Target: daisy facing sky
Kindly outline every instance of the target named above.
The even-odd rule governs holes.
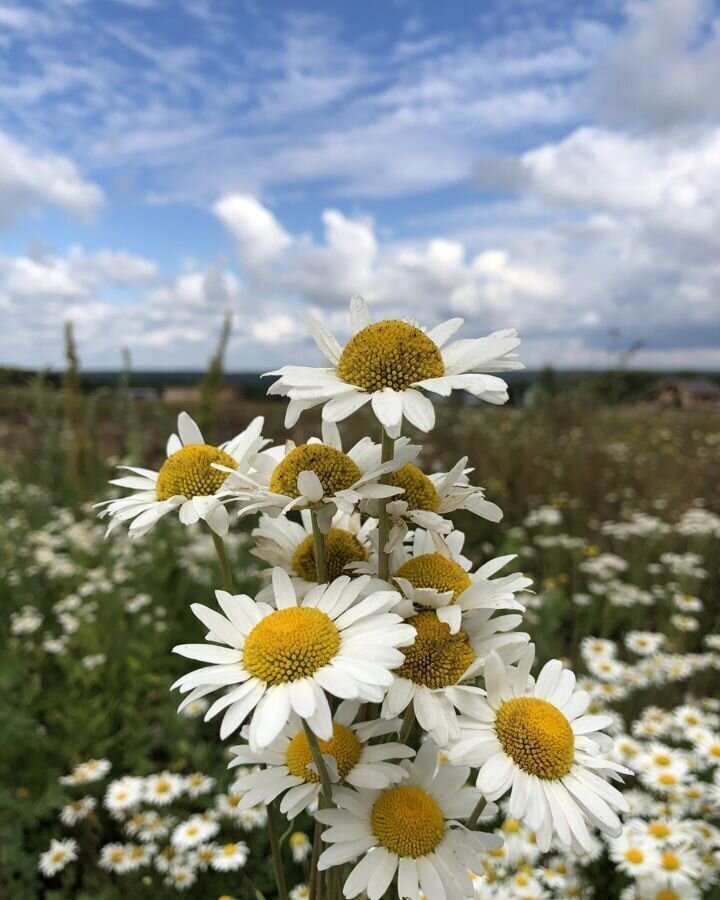
[[[232,788],[242,794],[241,809],[261,803],[268,804],[281,794],[280,811],[292,820],[304,809],[317,801],[321,790],[320,779],[313,762],[311,749],[299,717],[292,712],[289,721],[272,744],[260,754],[253,752],[247,744],[229,748],[236,755],[229,766],[266,764],[264,768],[242,775]],[[391,761],[415,756],[414,750],[400,743],[386,741],[369,746],[368,740],[397,732],[400,723],[396,720],[371,720],[352,723],[361,705],[356,701],[343,701],[333,716],[333,735],[329,741],[321,741],[319,745],[333,781],[349,784],[357,788],[385,788],[408,777],[406,769]]]
[[[521,342],[514,329],[506,329],[483,338],[448,342],[463,324],[463,319],[454,317],[426,332],[411,322],[391,319],[373,323],[366,302],[356,295],[350,302],[352,336],[344,348],[320,322],[310,315],[304,317],[308,329],[330,366],[323,368],[287,366],[268,374],[280,376],[267,393],[287,396],[290,400],[286,416],[286,427],[291,427],[305,410],[321,405],[323,420],[335,422],[343,420],[369,402],[376,417],[391,437],[399,437],[403,418],[426,433],[435,426],[434,406],[422,391],[447,396],[454,390],[464,390],[481,399],[494,404],[504,404],[508,398],[506,382],[496,376],[477,373],[480,367],[487,372],[515,370],[523,367],[513,352]]]
[[[380,702],[393,679],[392,670],[404,662],[400,647],[412,642],[416,631],[392,610],[400,596],[394,591],[379,591],[357,600],[370,579],[342,577],[327,585],[316,586],[299,603],[290,578],[281,568],[273,570],[273,585],[277,609],[243,595],[233,596],[221,591],[215,593],[225,616],[201,604],[192,604],[193,613],[209,628],[208,643],[176,646],[175,653],[210,664],[181,677],[174,685],[194,700],[215,689],[233,687],[209,708],[205,719],[225,710],[220,732],[221,739],[236,731],[254,710],[249,730],[249,743],[254,750],[269,746],[287,723],[291,710],[302,717],[320,740],[330,740],[333,735],[332,717],[326,693],[339,698]]]
[[[609,716],[585,715],[590,699],[586,692],[575,690],[575,675],[555,659],[544,665],[536,682],[529,675],[534,655],[534,646],[530,645],[516,666],[507,665],[493,652],[486,658],[484,674],[487,695],[480,691],[457,691],[452,700],[465,715],[460,721],[461,739],[448,751],[451,763],[478,767],[477,788],[490,800],[496,800],[510,791],[509,813],[513,818],[522,819],[536,832],[539,848],[547,850],[554,834],[564,844],[588,853],[592,848],[588,822],[613,838],[620,835],[622,826],[614,810],[628,811],[628,805],[622,794],[604,779],[618,777],[618,773],[633,774],[630,770],[605,758],[602,754],[611,748],[611,741],[601,730],[613,721]]]
[[[322,870],[360,858],[345,882],[343,890],[345,898],[353,898],[364,892],[370,900],[379,900],[396,878],[399,897],[417,898],[421,890],[427,897],[460,900],[476,895],[468,870],[482,873],[481,855],[502,845],[502,839],[496,835],[467,830],[459,821],[470,816],[480,798],[479,793],[466,785],[469,769],[437,765],[437,747],[428,739],[421,747],[414,762],[402,763],[409,777],[400,784],[381,790],[356,791],[340,787],[334,796],[337,809],[318,810],[315,817],[328,827],[322,834],[323,842],[331,845],[321,856],[317,867]]]
[[[100,517],[110,516],[107,534],[123,522],[129,522],[129,537],[134,538],[144,535],[164,516],[177,508],[181,523],[189,526],[203,519],[216,534],[223,536],[228,532],[229,518],[222,499],[222,493],[230,477],[247,470],[249,458],[259,452],[269,441],[260,437],[264,421],[262,417],[255,418],[245,431],[218,447],[206,444],[198,426],[185,411],[178,415],[178,434],[172,434],[167,443],[167,459],[158,472],[132,466],[120,466],[132,474],[110,481],[114,486],[132,489],[131,495],[97,504]],[[220,470],[213,464],[222,464],[224,469]]]
[[[313,438],[297,447],[292,441],[257,454],[253,459],[253,469],[250,474],[238,477],[244,484],[234,493],[242,516],[261,510],[278,513],[296,509],[311,508],[316,512],[321,528],[326,532],[337,509],[350,515],[362,500],[388,498],[402,493],[402,487],[379,483],[380,478],[416,458],[420,448],[403,439],[397,442],[393,459],[382,462],[380,445],[365,437],[344,453],[338,429],[334,423],[323,423],[323,441]]]

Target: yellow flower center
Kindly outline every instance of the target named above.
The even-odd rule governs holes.
[[[228,478],[228,473],[212,468],[214,462],[233,469],[237,469],[237,463],[229,454],[214,446],[203,444],[185,446],[168,457],[159,471],[156,486],[156,496],[158,500],[165,500],[178,495],[189,498],[214,494]]]
[[[663,868],[668,871],[677,871],[681,866],[681,862],[679,857],[673,852],[668,851],[661,854],[661,863]]]
[[[505,833],[510,834],[518,833],[521,827],[519,821],[512,819],[506,819],[502,826],[502,829]]]
[[[655,754],[654,760],[655,764],[659,766],[667,766],[671,764],[671,758],[667,754],[661,753]]]
[[[234,843],[230,843],[225,845],[224,845],[222,849],[222,853],[227,856],[233,856],[237,851],[237,845]]]
[[[643,862],[645,857],[644,853],[640,850],[636,848],[630,848],[625,851],[625,859],[629,862],[633,864],[639,864]]]
[[[269,488],[271,492],[293,498],[301,496],[296,483],[299,475],[302,471],[313,471],[320,481],[326,496],[332,496],[338,492],[349,488],[360,479],[361,473],[356,463],[349,456],[334,448],[320,443],[298,445],[277,465],[270,478]]]
[[[655,896],[655,900],[682,900],[679,894],[673,890],[668,888],[660,890]]]
[[[466,632],[461,628],[456,634],[452,634],[448,625],[440,621],[434,611],[427,610],[410,617],[406,622],[416,628],[417,634],[414,642],[410,647],[400,648],[406,658],[401,667],[396,670],[396,675],[432,689],[437,689],[456,684],[467,669],[475,659],[475,654]]]
[[[399,498],[407,502],[410,510],[435,511],[440,503],[440,496],[432,480],[417,467],[408,462],[392,475],[390,483],[394,486],[403,488],[405,493]]]
[[[361,754],[362,748],[352,729],[338,723],[333,723],[333,737],[329,740],[319,740],[318,744],[323,755],[331,755],[335,760],[339,776],[342,780],[357,764]],[[286,753],[286,764],[292,775],[303,778],[306,782],[319,783],[319,775],[309,768],[313,760],[312,753],[304,730],[297,733],[289,743]]]
[[[556,707],[543,699],[531,697],[522,697],[505,701],[497,711],[495,728],[498,739],[503,749],[522,770],[543,779],[559,780],[569,772],[574,758],[574,736],[568,720]]]
[[[472,582],[466,571],[456,562],[435,552],[418,556],[409,560],[400,567],[394,575],[399,578],[405,578],[414,588],[430,588],[442,593],[448,591],[453,591],[452,603],[470,586]]]
[[[345,569],[348,564],[358,561],[367,561],[368,553],[356,536],[347,530],[332,527],[325,537],[325,549],[328,581],[331,581],[345,573]],[[297,547],[292,558],[292,568],[299,577],[312,582],[317,581],[317,576],[313,536],[309,535]]]
[[[331,620],[323,611],[310,607],[290,607],[273,612],[257,623],[246,638],[243,654],[243,665],[251,675],[270,685],[284,683],[310,676],[333,659],[340,646],[339,632]]]
[[[665,786],[672,786],[677,784],[677,777],[671,773],[665,772],[659,776],[658,781],[661,784]]]
[[[417,858],[427,855],[435,849],[442,839],[444,832],[444,819],[440,805],[425,791],[415,786],[398,786],[385,791],[375,801],[371,813],[371,827],[374,834],[385,848],[401,857]]]
[[[343,350],[338,365],[338,374],[341,379],[371,392],[389,388],[401,391],[422,380],[443,376],[445,369],[439,348],[425,333],[413,325],[397,320],[386,320],[368,326],[353,336]]]
[[[667,837],[671,834],[670,830],[665,823],[657,821],[650,824],[648,830],[651,835],[656,838],[662,839]]]
[[[56,864],[63,861],[66,857],[67,851],[63,849],[54,851],[50,858],[52,864]]]

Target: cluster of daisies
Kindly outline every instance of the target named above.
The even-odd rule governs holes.
[[[105,759],[82,762],[59,780],[75,796],[60,810],[59,820],[69,833],[60,840],[54,839],[39,860],[39,870],[47,879],[55,876],[78,858],[79,838],[95,830],[104,815],[111,821],[103,824],[103,833],[113,832],[116,839],[98,846],[95,863],[103,870],[113,875],[139,875],[145,885],[160,885],[179,891],[188,890],[202,873],[219,873],[218,882],[232,886],[232,874],[245,867],[249,854],[248,844],[241,836],[265,827],[267,820],[266,807],[241,805],[242,796],[235,792],[217,792],[214,778],[201,772],[183,775],[164,770],[145,777],[126,775],[108,781],[111,764]]]
[[[410,321],[372,321],[366,303],[356,296],[350,304],[352,335],[344,347],[318,320],[305,320],[327,364],[319,368],[286,366],[268,391],[289,398],[286,425],[291,428],[305,410],[321,407],[321,434],[302,443],[270,444],[260,418],[222,446],[208,445],[193,419],[182,413],[159,472],[130,465],[113,484],[133,493],[99,505],[109,531],[126,522],[131,538],[141,538],[163,517],[174,512],[185,526],[201,523],[213,533],[224,587],[191,609],[205,630],[205,642],[175,646],[177,653],[201,664],[177,680],[182,710],[206,704],[205,719],[218,719],[220,739],[231,741],[232,766],[243,769],[235,785],[241,811],[264,807],[271,836],[289,828],[279,820],[309,813],[315,821],[307,889],[310,896],[381,899],[389,890],[403,899],[456,900],[473,897],[504,837],[488,824],[502,801],[509,815],[531,831],[540,854],[562,847],[579,855],[592,853],[598,832],[619,839],[628,802],[616,786],[631,769],[611,756],[613,716],[591,710],[591,697],[559,659],[534,667],[534,647],[521,627],[529,579],[513,568],[513,556],[492,557],[476,567],[463,552],[464,537],[449,516],[460,509],[496,523],[502,513],[472,481],[466,456],[445,472],[425,473],[419,463],[420,448],[402,433],[405,422],[426,433],[436,424],[431,395],[446,396],[458,389],[495,405],[507,401],[507,384],[493,373],[519,368],[516,332],[508,329],[480,339],[453,339],[463,321],[455,318],[426,331]],[[236,593],[223,542],[233,520],[256,516],[253,553],[267,565],[267,585],[255,597]],[[367,437],[348,447],[337,425],[367,404],[380,425],[379,442]],[[286,896],[280,842],[270,840],[279,897]],[[214,824],[191,823],[210,841]],[[128,782],[119,791],[149,791]]]

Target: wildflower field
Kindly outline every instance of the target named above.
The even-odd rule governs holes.
[[[0,572],[3,614],[0,624],[0,896],[3,900],[149,898],[271,898],[284,895],[274,879],[271,850],[283,860],[287,891],[293,900],[308,896],[314,867],[312,808],[321,799],[318,775],[294,781],[295,799],[269,830],[262,764],[275,762],[240,740],[240,722],[221,741],[216,720],[203,721],[215,697],[193,680],[181,713],[172,684],[188,676],[188,661],[172,648],[202,641],[224,618],[196,620],[191,603],[218,609],[213,593],[225,583],[207,521],[187,525],[170,513],[132,541],[122,523],[108,535],[94,503],[127,496],[124,486],[108,488],[119,463],[157,472],[181,410],[113,391],[87,396],[67,380],[61,391],[42,383],[4,393],[0,410]],[[415,463],[426,473],[446,473],[467,455],[471,484],[484,487],[483,501],[504,511],[500,522],[490,506],[453,513],[454,532],[440,533],[456,561],[469,557],[475,568],[500,557],[487,579],[501,569],[514,595],[488,647],[507,648],[505,631],[532,637],[536,657],[494,655],[484,674],[488,694],[525,664],[538,676],[533,695],[503,703],[548,703],[540,692],[551,678],[562,693],[560,672],[543,665],[557,659],[576,673],[577,687],[590,695],[585,714],[609,735],[605,758],[634,772],[615,784],[625,798],[621,832],[593,827],[608,815],[582,790],[587,828],[564,806],[546,836],[519,814],[516,793],[494,794],[491,775],[482,782],[496,801],[445,817],[478,821],[485,848],[469,878],[478,898],[713,898],[720,869],[720,418],[717,414],[598,406],[570,393],[530,409],[438,403],[436,427],[425,435],[406,425],[402,433],[424,446]],[[293,511],[281,531],[264,510],[238,519],[229,503],[230,528],[224,543],[234,593],[268,597],[270,566],[285,566],[289,579],[274,578],[276,599],[291,589],[302,599],[316,572],[310,519]],[[219,404],[202,422],[205,441],[212,446],[243,433],[262,415],[262,434],[279,447],[288,436],[300,447],[322,430],[317,409],[283,430],[284,402],[273,399]],[[443,743],[445,707],[440,707],[411,771],[402,746],[420,733],[406,702],[389,709],[398,719],[366,718],[358,726],[390,784],[429,765],[425,757]],[[374,551],[353,510],[327,534],[329,581],[343,575],[347,559],[360,575]],[[411,519],[412,509],[398,511],[387,526],[405,556],[396,573],[432,549],[433,519]],[[367,407],[339,425],[344,447],[379,429]],[[452,751],[440,754],[436,779],[446,793],[463,792]],[[318,817],[353,836],[353,804]],[[294,713],[289,710],[266,745],[284,740],[289,764]],[[320,741],[343,776],[344,758],[337,723],[332,741]],[[420,630],[422,589],[408,574],[411,617]],[[334,719],[352,736],[353,700],[343,700]],[[452,860],[447,852],[436,895],[444,898]],[[377,882],[368,873],[357,891],[376,897]],[[210,657],[189,649],[185,655],[222,664],[230,651]],[[429,707],[416,691],[414,712],[427,720]],[[407,876],[398,836],[382,845],[399,848],[401,881]],[[402,628],[385,611],[384,635]],[[383,884],[380,896],[395,897],[403,890]],[[323,899],[341,896],[328,878]],[[460,747],[476,732],[465,722]],[[478,710],[456,702],[468,721]],[[483,764],[469,759],[473,782]],[[187,428],[181,424],[180,439],[190,448]],[[417,865],[425,885],[435,877]],[[384,722],[398,722],[399,739]]]

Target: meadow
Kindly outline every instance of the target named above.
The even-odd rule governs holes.
[[[185,529],[170,518],[133,543],[120,527],[106,540],[92,503],[113,495],[106,484],[119,462],[156,467],[180,409],[110,391],[87,397],[71,384],[61,391],[42,383],[5,391],[0,412],[0,572],[3,614],[0,623],[0,892],[1,900],[155,898],[274,897],[262,806],[238,813],[225,751],[199,700],[180,715],[169,685],[188,668],[170,648],[200,636],[189,603],[207,600],[220,581],[210,536],[200,525]],[[505,512],[498,525],[461,512],[454,523],[466,533],[465,553],[476,559],[517,553],[517,567],[533,580],[533,592],[522,597],[538,657],[568,659],[593,698],[593,708],[612,714],[617,758],[638,772],[627,784],[636,830],[662,820],[669,831],[648,832],[662,853],[681,846],[686,878],[669,897],[716,897],[719,861],[720,667],[720,414],[595,404],[572,392],[525,409],[446,404],[438,408],[438,426],[425,440],[424,470],[445,471],[467,452],[475,483]],[[490,859],[477,897],[634,897],[631,845],[601,839],[587,858],[540,854],[526,830],[502,816],[492,824],[508,838],[505,851]],[[257,415],[266,416],[265,435],[282,440],[283,403],[245,400],[216,405],[205,423],[213,441],[237,433]],[[251,554],[252,517],[231,530],[230,559],[237,589],[253,594],[261,583],[262,561]],[[281,837],[295,899],[306,896],[310,818],[301,814]],[[39,872],[39,859],[53,841],[71,837],[77,842],[76,858],[52,875]],[[183,843],[182,828],[193,816],[207,836],[203,844]],[[318,431],[318,419],[309,414],[291,432],[298,443]],[[360,416],[341,429],[350,436],[374,426]]]

